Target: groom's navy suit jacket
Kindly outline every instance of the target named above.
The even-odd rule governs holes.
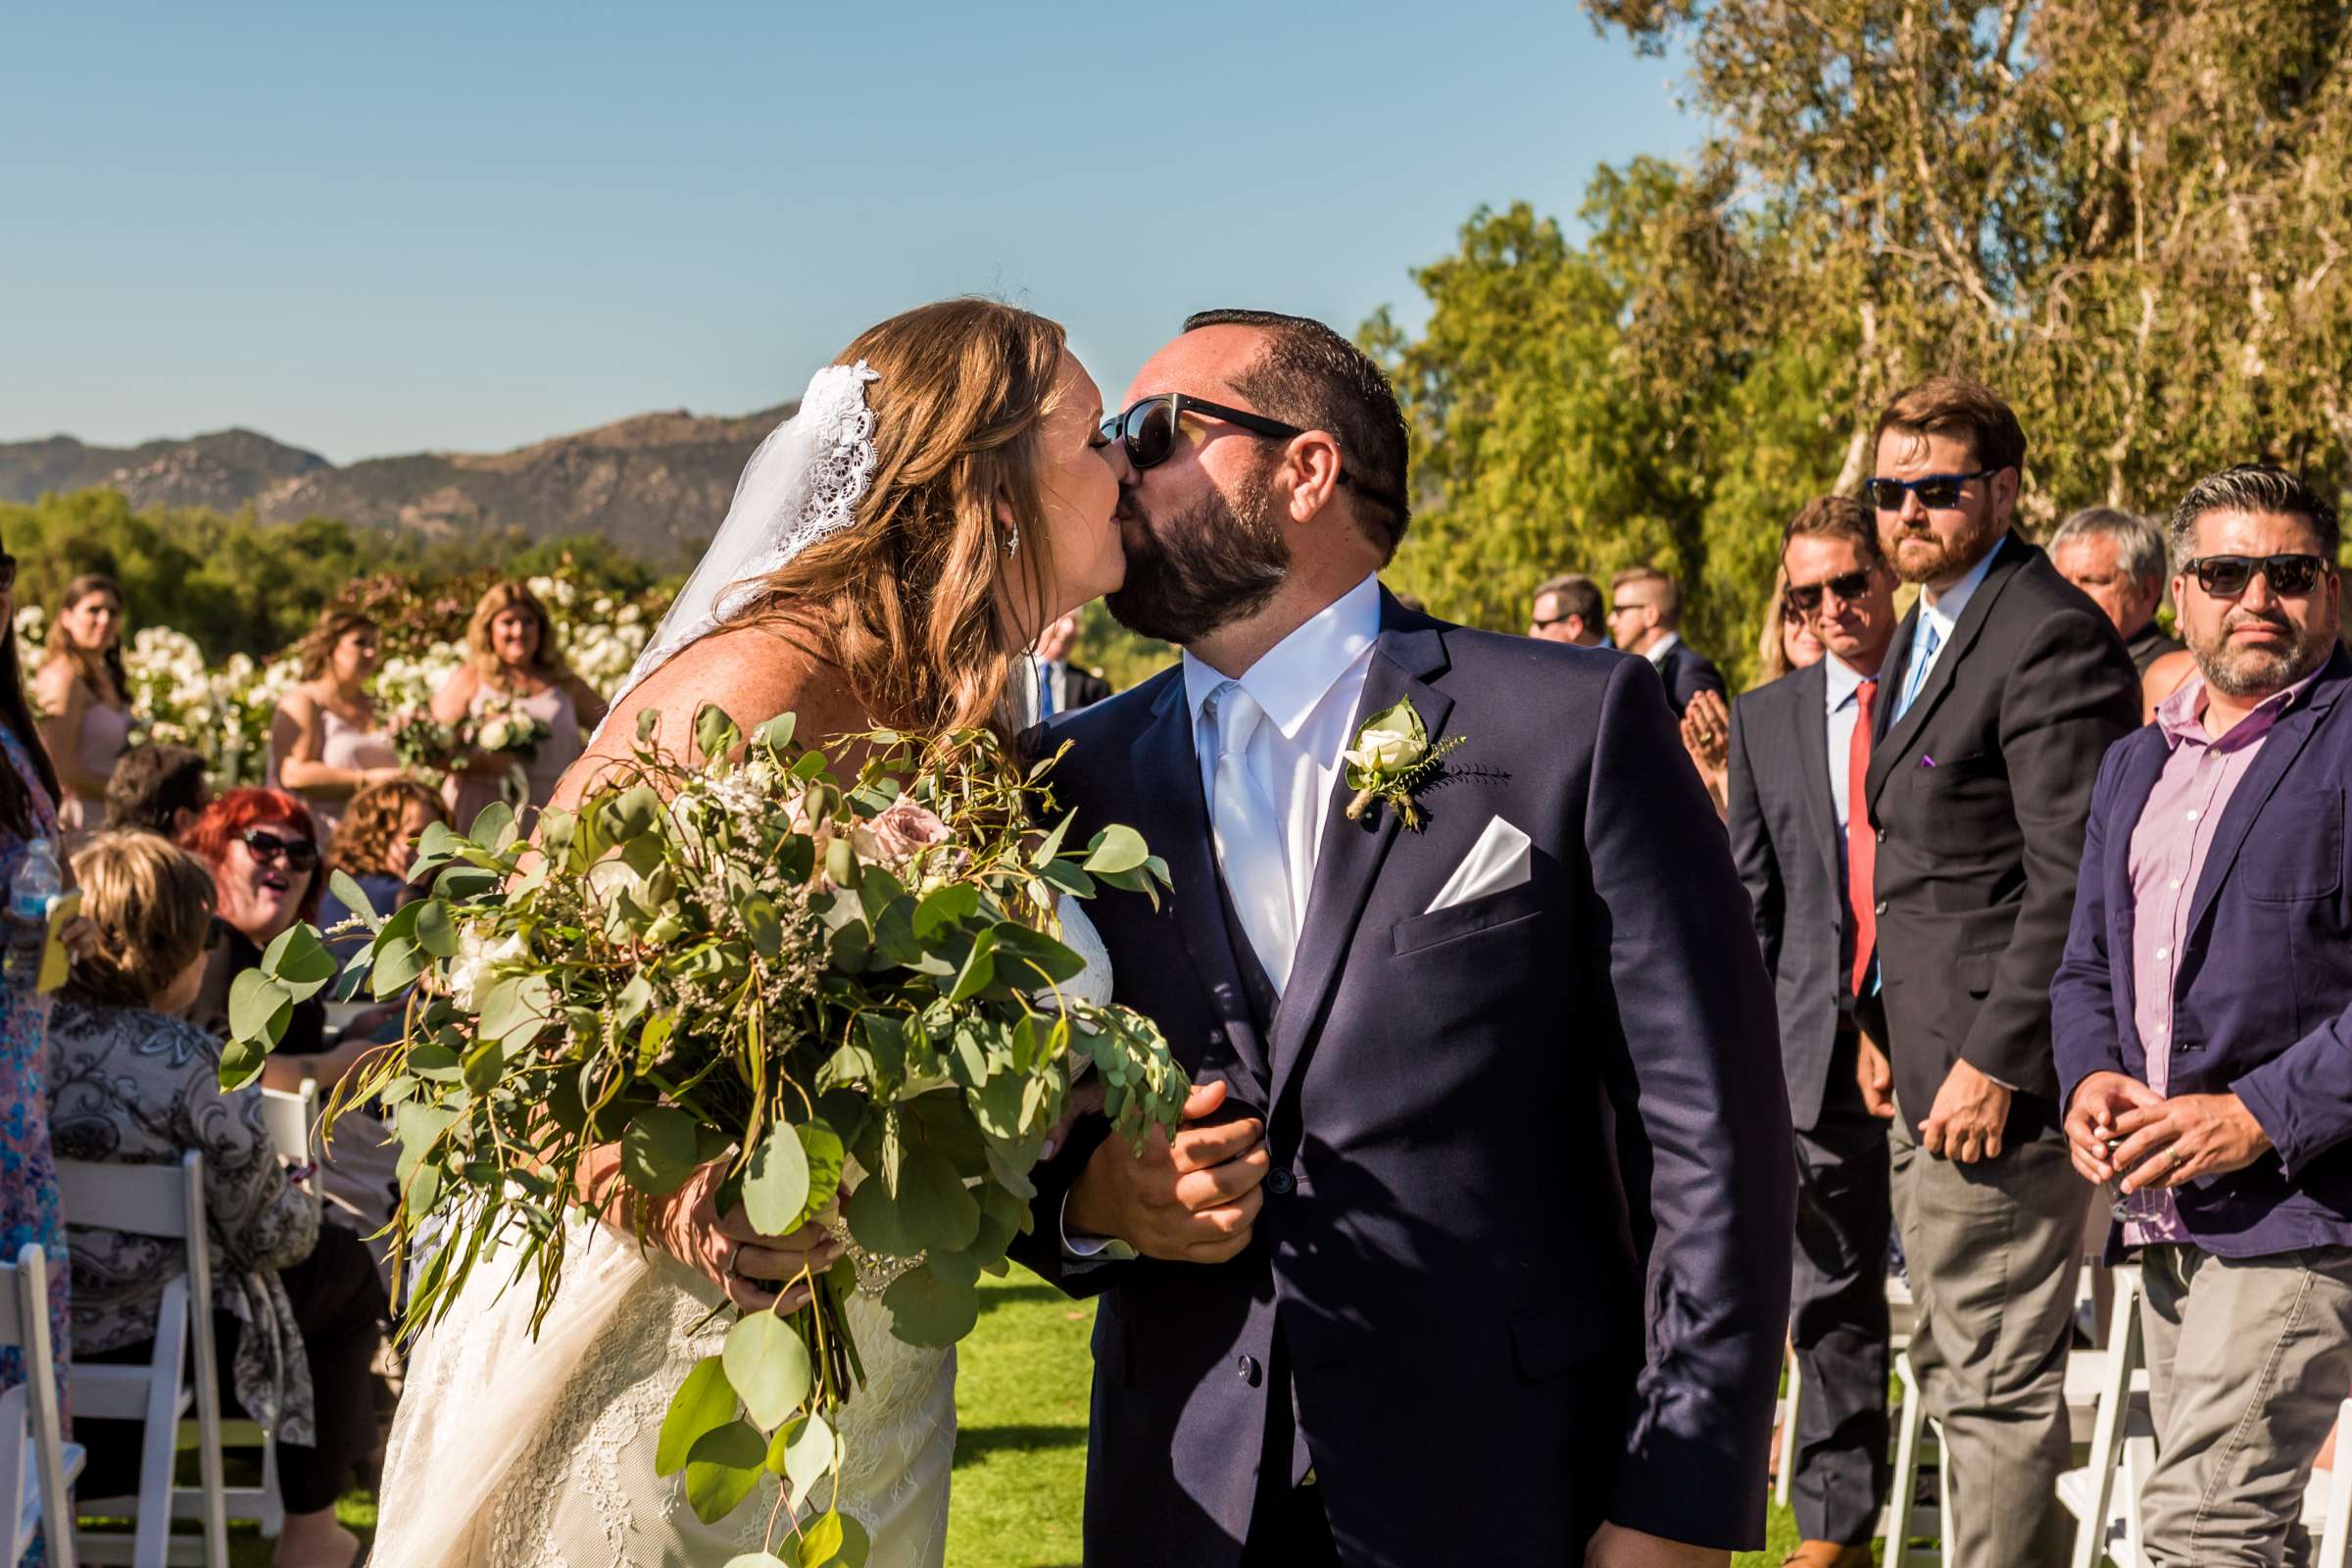
[[[1118,1000],[1156,1019],[1196,1081],[1226,1080],[1236,1114],[1264,1115],[1272,1167],[1253,1243],[1223,1265],[1066,1260],[1056,1225],[1067,1187],[1104,1133],[1099,1118],[1044,1168],[1023,1259],[1075,1295],[1100,1294],[1085,1530],[1092,1564],[1235,1564],[1260,1485],[1288,1487],[1292,1408],[1342,1557],[1348,1564],[1581,1563],[1583,1543],[1603,1518],[1671,1538],[1731,1547],[1761,1544],[1768,1434],[1787,1317],[1793,1161],[1773,1004],[1742,888],[1651,669],[1634,658],[1455,628],[1383,598],[1383,620],[1357,719],[1409,698],[1435,739],[1462,736],[1413,833],[1383,804],[1353,823],[1332,803],[1289,988],[1262,1031],[1225,919],[1180,671],[1051,723],[1048,740],[1072,744],[1054,780],[1085,837],[1110,821],[1135,825],[1169,865],[1176,887],[1155,911],[1143,897],[1108,893],[1090,908],[1113,956]],[[1531,880],[1432,913],[1432,902],[1496,814],[1533,839]]]

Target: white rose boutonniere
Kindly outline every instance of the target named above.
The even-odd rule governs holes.
[[[1458,735],[1433,745],[1418,712],[1407,699],[1362,721],[1348,750],[1343,754],[1346,784],[1355,792],[1345,811],[1348,820],[1359,820],[1375,801],[1385,800],[1396,810],[1402,826],[1418,831],[1423,817],[1412,797],[1438,775],[1443,758],[1464,742]]]

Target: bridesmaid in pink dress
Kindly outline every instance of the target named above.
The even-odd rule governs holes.
[[[107,824],[105,791],[115,763],[128,745],[133,726],[122,651],[122,596],[113,578],[89,573],[68,584],[48,636],[47,654],[34,682],[34,698],[43,716],[38,723],[39,739],[55,764],[61,793],[57,803],[62,860],[81,842]]]
[[[311,810],[323,852],[352,796],[369,784],[402,778],[398,756],[381,724],[375,700],[365,686],[380,664],[377,624],[350,609],[329,608],[300,647],[302,682],[282,698],[271,724],[268,784],[296,794]]]
[[[436,692],[431,709],[435,720],[453,725],[503,708],[518,708],[541,720],[551,732],[528,757],[476,751],[459,762],[444,789],[454,825],[465,832],[487,804],[504,799],[516,806],[545,807],[562,775],[580,755],[607,708],[603,700],[563,662],[545,608],[522,582],[509,581],[492,586],[478,604],[466,629],[466,660]],[[511,788],[519,767],[521,789]]]

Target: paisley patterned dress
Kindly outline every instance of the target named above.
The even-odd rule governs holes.
[[[51,1339],[62,1382],[69,1356],[70,1270],[67,1265],[57,1174],[52,1153],[46,1091],[48,999],[0,983],[0,1257],[11,1261],[27,1242],[40,1244],[49,1258]],[[60,829],[54,802],[43,785],[24,740],[0,722],[0,752],[26,788],[36,832],[56,843]],[[0,890],[4,890],[25,853],[28,841],[0,826]],[[20,1385],[25,1376],[20,1351],[14,1347],[0,1348],[0,1392]]]

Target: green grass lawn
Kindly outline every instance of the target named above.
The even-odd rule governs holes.
[[[952,1568],[1073,1568],[1080,1562],[1080,1517],[1084,1479],[1092,1304],[1071,1301],[1017,1268],[1009,1281],[983,1280],[981,1322],[959,1352],[957,1396],[959,1427],[947,1559]],[[1740,1568],[1773,1568],[1796,1541],[1793,1520],[1785,1510],[1773,1510],[1766,1551],[1735,1557]],[[247,1527],[232,1527],[232,1562],[239,1568],[268,1568],[270,1547]],[[372,1497],[355,1493],[338,1509],[347,1524],[370,1535],[375,1518]]]

